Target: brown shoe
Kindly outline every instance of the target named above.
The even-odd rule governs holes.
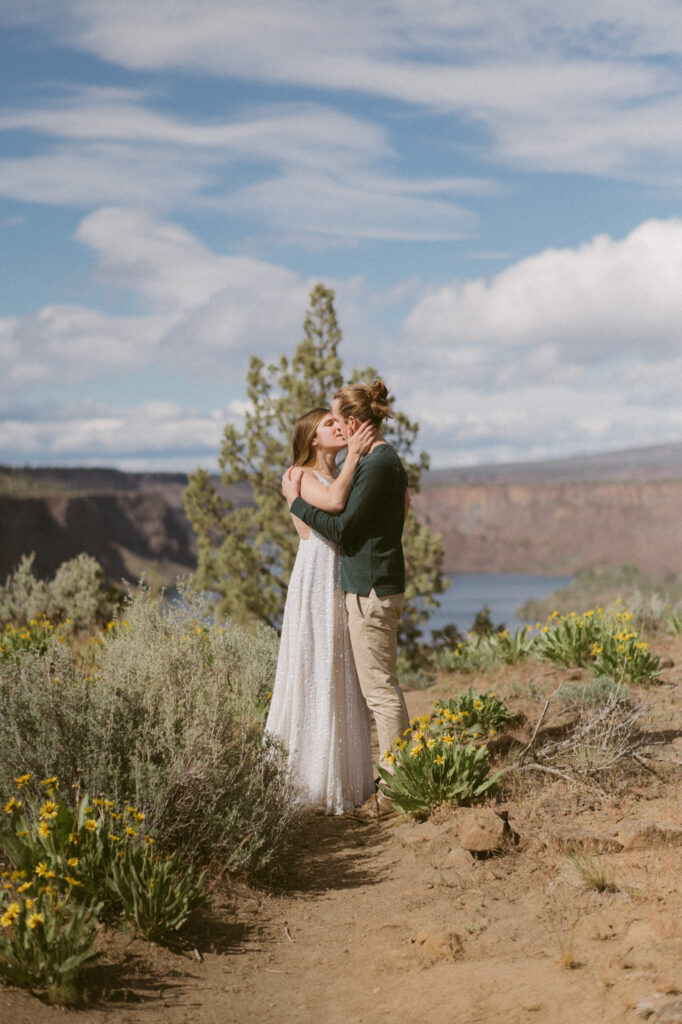
[[[371,795],[363,804],[352,811],[350,815],[358,820],[367,822],[383,820],[396,814],[392,801],[381,793],[378,792]]]

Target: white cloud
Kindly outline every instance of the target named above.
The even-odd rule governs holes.
[[[229,122],[193,123],[160,113],[145,105],[143,96],[129,90],[87,89],[45,99],[43,105],[0,113],[0,131],[22,130],[47,138],[46,148],[29,156],[0,159],[0,194],[10,199],[84,207],[109,203],[144,206],[151,209],[199,208],[259,217],[279,231],[325,237],[432,239],[456,238],[471,230],[473,217],[452,201],[452,194],[479,194],[496,188],[490,180],[458,177],[399,178],[390,167],[396,155],[383,128],[320,105],[273,105],[248,117],[243,115]],[[259,161],[258,179],[243,187],[233,183],[235,165],[252,167]]]
[[[574,249],[546,250],[488,279],[455,282],[438,290],[424,290],[416,280],[376,293],[360,277],[326,281],[337,291],[337,311],[345,336],[342,354],[347,369],[371,362],[385,378],[402,409],[421,422],[420,442],[438,465],[560,455],[668,441],[679,436],[682,425],[678,391],[682,370],[679,324],[682,319],[682,220],[646,221],[621,241],[602,236]],[[225,419],[241,422],[244,412],[245,370],[250,353],[267,360],[294,351],[312,283],[276,264],[214,253],[186,229],[137,209],[103,208],[83,219],[76,237],[96,255],[99,277],[138,298],[144,313],[116,318],[78,305],[50,305],[29,316],[0,319],[0,356],[6,369],[0,388],[5,395],[5,414],[0,426],[0,460],[132,463],[148,457],[150,466],[216,456]],[[225,401],[218,411],[164,400],[166,378],[202,378],[224,382]],[[106,405],[74,402],[55,410],[35,401],[35,388],[68,394],[71,386],[83,381],[112,382]],[[156,382],[144,404],[126,400],[126,385],[140,374]],[[386,330],[382,317],[412,301],[412,309],[396,337]]]
[[[71,403],[51,410],[46,415],[24,419],[4,419],[0,433],[0,460],[16,464],[33,462],[71,464],[97,464],[119,465],[128,460],[146,460],[147,465],[162,459],[165,465],[172,461],[186,469],[193,467],[193,460],[200,458],[206,463],[214,464],[227,416],[226,410],[198,411],[166,402],[150,402],[128,408],[118,408],[86,403],[76,409]]]
[[[493,0],[464,5],[444,1],[419,6],[401,0],[375,5],[353,0],[325,6],[311,0],[265,0],[256,4],[219,0],[148,0],[143,4],[128,0],[112,5],[102,0],[7,2],[0,18],[45,26],[64,44],[136,70],[184,69],[217,76],[377,96],[453,115],[484,128],[498,157],[533,169],[559,169],[679,182],[672,166],[680,141],[680,77],[675,58],[682,53],[682,12],[676,0],[651,0],[644,9],[638,0],[560,1],[540,7],[532,0],[503,5]],[[126,129],[125,111],[113,101],[103,123],[114,136],[135,130],[148,139],[175,137],[202,146],[226,137],[223,127],[173,124],[168,119],[147,112]],[[96,119],[75,125],[61,114],[62,132],[88,133],[97,130]],[[240,144],[258,146],[257,138],[244,125]],[[239,145],[234,129],[229,145]]]
[[[542,372],[574,366],[592,369],[606,360],[622,363],[645,352],[652,361],[668,358],[679,350],[682,315],[682,220],[675,218],[665,221],[646,221],[620,241],[602,235],[575,249],[549,250],[514,264],[493,278],[459,282],[425,294],[412,311],[405,325],[409,340],[434,344],[459,373],[477,367],[490,372],[492,362],[500,361],[503,370],[511,358],[528,358],[528,365],[522,367],[532,372],[532,361],[539,352]]]

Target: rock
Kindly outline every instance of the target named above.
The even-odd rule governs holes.
[[[482,809],[470,809],[461,817],[459,838],[462,849],[477,854],[489,854],[498,852],[504,848],[507,836],[511,836],[511,831],[507,821],[492,810]]]
[[[586,831],[571,829],[566,829],[553,832],[553,837],[563,852],[571,854],[596,854],[620,852],[623,848],[623,843],[611,836],[606,836]]]
[[[452,870],[456,872],[465,871],[470,871],[472,867],[474,859],[471,853],[467,850],[460,847],[456,847],[448,852],[442,864],[443,870]]]
[[[416,940],[420,955],[426,960],[431,963],[457,960],[464,954],[464,947],[458,934],[451,930],[431,932],[423,932],[418,935]]]
[[[619,837],[625,850],[638,850],[660,845],[682,845],[682,829],[668,825],[652,823],[630,827],[619,832]]]

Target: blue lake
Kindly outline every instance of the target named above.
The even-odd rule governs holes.
[[[450,623],[454,623],[461,633],[465,633],[470,629],[477,613],[486,606],[490,608],[492,621],[495,625],[503,623],[512,631],[524,622],[517,616],[517,610],[529,598],[541,599],[570,584],[573,577],[518,574],[461,574],[449,575],[450,587],[439,597],[440,608],[432,614],[424,628],[424,638],[430,638],[430,630],[439,629]]]

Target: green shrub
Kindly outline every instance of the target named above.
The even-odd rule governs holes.
[[[258,717],[273,683],[278,644],[274,629],[205,625],[201,606],[180,603],[168,608],[141,589],[125,609],[125,616],[92,643],[88,659],[52,637],[44,654],[29,649],[15,661],[0,663],[0,694],[4,713],[0,720],[0,788],[5,801],[11,795],[9,781],[18,768],[37,777],[58,774],[65,792],[74,787],[140,808],[163,850],[180,850],[187,861],[207,862],[214,859],[234,872],[266,874],[278,866],[293,836],[297,818],[283,757],[277,745],[263,739]]]
[[[623,683],[616,683],[609,676],[595,676],[584,683],[568,683],[559,690],[557,696],[564,704],[570,707],[594,707],[608,702],[614,699],[628,698],[628,689]]]
[[[471,686],[467,693],[457,695],[446,703],[438,700],[434,707],[436,717],[429,727],[432,735],[454,735],[460,738],[487,738],[494,735],[511,717],[510,712],[502,700],[493,692],[475,693]]]
[[[57,623],[68,621],[74,629],[81,630],[94,626],[97,621],[104,622],[113,614],[114,605],[109,592],[105,590],[103,572],[98,562],[92,557],[84,553],[62,564],[58,569],[53,580],[48,582],[35,577],[33,570],[34,554],[23,556],[17,568],[0,589],[0,622],[17,626],[26,626],[33,620],[45,618]]]
[[[493,791],[502,772],[490,775],[489,753],[485,744],[476,745],[472,740],[465,744],[460,743],[451,736],[444,735],[439,739],[414,739],[393,752],[391,770],[378,766],[381,781],[379,787],[382,793],[391,799],[398,811],[424,817],[433,806],[443,803],[467,804]]]
[[[44,990],[50,1001],[65,1004],[75,1003],[78,999],[78,973],[82,965],[99,955],[91,949],[98,930],[97,918],[101,907],[97,905],[83,905],[57,895],[47,886],[35,896],[16,891],[11,881],[5,881],[0,893],[0,979],[8,983],[33,990]]]
[[[471,687],[467,693],[458,695],[447,702],[437,701],[434,706],[434,715],[425,714],[411,720],[409,727],[395,743],[392,751],[386,753],[391,769],[379,768],[381,791],[391,798],[398,810],[424,816],[433,805],[446,802],[468,803],[492,791],[502,773],[490,774],[489,754],[486,743],[510,717],[508,709],[494,693],[475,694]]]
[[[110,887],[120,900],[125,917],[148,939],[156,941],[165,940],[181,930],[193,911],[207,900],[204,872],[197,877],[192,867],[182,867],[180,853],[163,857],[156,855],[151,847],[134,849],[123,859],[114,864]]]

